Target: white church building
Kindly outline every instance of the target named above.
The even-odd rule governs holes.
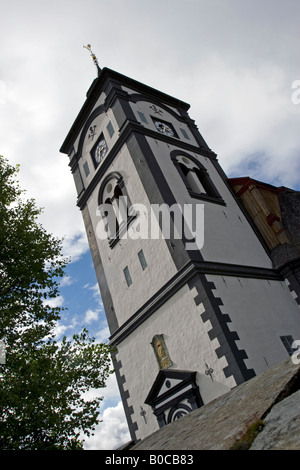
[[[83,217],[110,331],[110,342],[116,349],[113,359],[120,391],[132,439],[138,441],[181,416],[207,403],[241,383],[261,373],[291,355],[294,341],[300,338],[299,280],[292,289],[282,272],[275,268],[267,246],[229,182],[218,162],[216,154],[210,149],[188,113],[189,104],[110,69],[98,67],[98,74],[87,93],[86,99],[60,150],[68,156],[78,195],[77,203]]]

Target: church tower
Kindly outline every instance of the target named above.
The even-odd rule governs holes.
[[[293,351],[292,341],[300,337],[300,313],[298,304],[281,275],[273,267],[267,247],[236,196],[219,164],[215,153],[210,149],[188,113],[188,104],[112,70],[98,67],[98,74],[87,93],[86,100],[60,150],[68,156],[78,195],[77,203],[82,213],[110,331],[110,343],[116,347],[114,363],[120,391],[132,439],[139,440],[183,415],[205,404],[284,359]]]

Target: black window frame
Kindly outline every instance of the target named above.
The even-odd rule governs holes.
[[[122,175],[117,172],[112,172],[106,176],[101,184],[99,191],[98,198],[98,204],[100,208],[102,204],[108,203],[108,201],[104,201],[103,198],[104,192],[107,185],[110,180],[116,180],[114,194],[110,199],[109,203],[112,203],[114,199],[118,199],[120,194],[127,197],[127,209],[129,210],[131,206],[131,203],[129,198],[127,192]],[[108,237],[109,243],[110,248],[113,248],[127,231],[132,222],[136,219],[137,215],[136,213],[127,213],[127,220],[123,221],[119,224],[116,217],[116,232],[114,237]]]
[[[284,336],[280,336],[280,338],[285,348],[289,355],[291,357],[298,348],[297,347],[293,348],[292,345],[294,342],[295,341],[292,335],[286,335]]]
[[[126,266],[123,270],[124,275],[126,282],[127,286],[130,287],[133,283],[132,279],[128,266]]]
[[[141,249],[138,253],[138,257],[142,268],[143,270],[144,271],[148,266],[143,250]]]

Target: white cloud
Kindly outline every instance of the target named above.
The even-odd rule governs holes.
[[[108,326],[105,326],[105,327],[101,329],[97,332],[95,334],[96,341],[100,343],[104,342],[107,343],[108,339],[110,336],[110,332]]]
[[[106,382],[106,387],[97,390],[93,389],[90,390],[84,394],[85,398],[89,400],[96,396],[100,396],[103,397],[103,401],[101,407],[104,409],[109,406],[113,403],[117,403],[120,399],[120,395],[115,374],[110,374]],[[112,369],[112,364],[111,367]]]
[[[204,64],[195,66],[193,76],[187,78],[187,86],[190,95],[194,96],[190,113],[193,118],[198,115],[197,124],[200,131],[210,147],[217,153],[222,167],[228,172],[234,171],[237,177],[238,171],[251,170],[247,163],[261,153],[261,158],[257,161],[256,174],[249,175],[260,179],[275,180],[279,184],[284,184],[294,186],[298,184],[298,176],[295,167],[300,149],[299,140],[296,129],[300,115],[300,105],[298,108],[292,103],[289,77],[287,72],[281,67],[269,63],[253,68],[229,64],[219,57],[213,56]],[[238,176],[246,176],[241,172]]]
[[[55,328],[54,329],[54,334],[56,338],[61,338],[70,327],[65,325],[57,324]]]
[[[131,440],[126,421],[124,410],[121,401],[116,405],[118,406],[110,407],[105,409],[101,418],[103,420],[96,428],[93,436],[86,440],[84,447],[87,450],[107,450],[116,449],[127,442]]]
[[[106,388],[104,388],[102,392],[102,396],[104,397],[104,402],[113,399],[119,398],[119,391],[115,374],[111,374],[108,378],[106,384]]]
[[[92,294],[93,299],[97,302],[98,306],[98,311],[100,312],[104,312],[104,308],[98,283],[95,284],[91,286],[89,283],[86,284],[82,287],[89,290],[90,290]]]
[[[99,311],[88,309],[85,314],[84,321],[88,324],[97,320],[98,320],[99,316]]]
[[[97,426],[93,436],[89,438],[85,437],[85,449],[90,450],[108,450],[116,448],[131,440],[128,428],[124,410],[120,397],[119,391],[115,374],[111,374],[106,381],[106,387],[98,390],[90,390],[84,394],[85,400],[90,400],[97,396],[103,397],[100,407],[100,417],[103,421]]]
[[[58,339],[62,337],[69,328],[70,330],[70,326],[59,324],[58,323],[54,329],[54,334],[56,339]]]
[[[90,290],[93,294],[94,297],[99,295],[100,292],[98,283],[95,284],[91,286],[89,283],[88,283],[83,286],[83,287]]]
[[[67,333],[67,331],[70,331],[70,336],[72,336],[78,324],[76,317],[73,317],[71,323],[69,324],[63,324],[61,321],[57,323],[57,324],[54,329],[54,332],[56,340],[57,340]]]
[[[65,275],[60,282],[59,286],[62,287],[66,287],[71,285],[76,282],[71,276],[67,275]]]
[[[66,257],[70,257],[72,262],[77,261],[83,254],[87,252],[89,248],[87,239],[86,234],[83,230],[77,230],[72,236],[66,237],[63,243],[63,252]]]
[[[55,298],[49,299],[48,299],[43,302],[45,304],[43,305],[47,305],[51,308],[61,307],[63,305],[64,301],[64,299],[62,295],[60,295]]]

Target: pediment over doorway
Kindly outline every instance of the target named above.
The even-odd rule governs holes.
[[[203,405],[198,386],[196,382],[196,376],[197,372],[193,371],[187,371],[167,369],[165,370],[160,370],[153,384],[145,401],[145,404],[151,405],[153,412],[157,418],[160,428],[167,424],[198,408]]]

